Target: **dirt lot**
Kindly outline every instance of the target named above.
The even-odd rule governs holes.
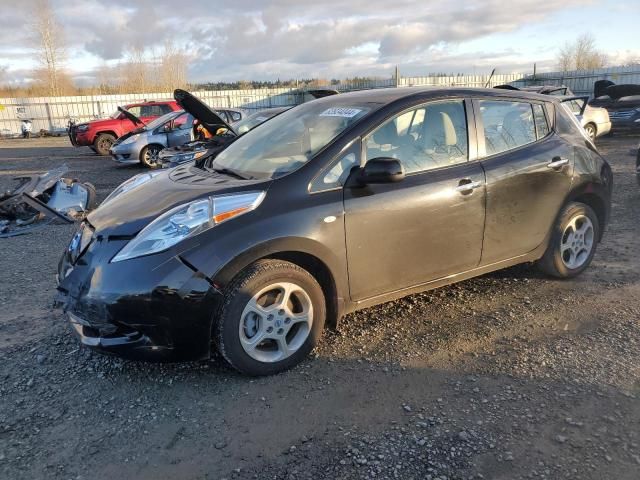
[[[340,332],[329,332],[314,357],[288,373],[255,380],[237,375],[216,358],[208,362],[170,365],[143,364],[108,358],[80,349],[63,316],[50,308],[55,287],[54,274],[59,255],[72,234],[73,226],[57,226],[20,238],[0,240],[0,478],[138,478],[161,479],[247,478],[548,479],[640,479],[640,256],[640,190],[635,182],[632,149],[638,138],[610,137],[598,142],[616,173],[612,223],[590,269],[577,280],[563,282],[545,278],[526,265],[359,312],[344,319]],[[0,189],[16,174],[43,171],[66,161],[80,179],[94,182],[102,199],[116,185],[141,169],[116,167],[109,159],[97,157],[87,149],[71,149],[65,139],[0,142]]]

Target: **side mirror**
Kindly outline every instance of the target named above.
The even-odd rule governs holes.
[[[385,157],[379,157],[367,161],[366,166],[360,171],[359,180],[358,178],[360,184],[379,184],[399,182],[405,178],[405,172],[401,163],[398,159]]]

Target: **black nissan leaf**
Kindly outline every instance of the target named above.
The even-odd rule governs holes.
[[[362,91],[318,99],[284,112],[243,135],[217,155],[171,169],[141,174],[120,185],[83,223],[61,258],[58,274],[59,300],[81,342],[100,351],[135,359],[180,360],[207,358],[215,348],[234,368],[251,375],[273,374],[296,365],[317,345],[325,326],[333,326],[349,312],[521,263],[534,262],[547,274],[564,279],[578,275],[589,265],[608,222],[612,184],[611,169],[573,117],[553,97],[524,92],[489,89],[400,88]]]

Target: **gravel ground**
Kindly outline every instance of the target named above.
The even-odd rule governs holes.
[[[640,227],[640,190],[635,183],[632,150],[638,138],[609,136],[598,143],[613,167],[615,178],[612,223],[590,269],[572,282],[547,279],[528,266],[520,266],[355,313],[344,319],[338,332],[329,332],[313,357],[288,373],[256,380],[238,375],[216,358],[206,362],[162,365],[130,362],[98,355],[79,348],[62,315],[51,308],[56,263],[74,228],[60,225],[20,238],[1,240],[0,277],[0,478],[81,478],[289,479],[324,478],[361,479],[640,479],[640,261],[637,250]],[[0,189],[15,175],[43,171],[66,161],[77,177],[95,183],[101,198],[140,168],[117,168],[110,160],[93,155],[88,149],[71,149],[64,138],[0,142]]]

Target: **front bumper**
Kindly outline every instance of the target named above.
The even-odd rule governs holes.
[[[114,161],[123,164],[137,164],[141,162],[139,160],[141,148],[135,142],[131,144],[123,144],[115,143],[111,148],[109,152]]]
[[[75,128],[72,127],[69,132],[69,137],[72,145],[76,147],[81,146],[93,146],[93,138],[89,136],[89,131],[82,132],[78,132]]]
[[[73,330],[83,345],[101,352],[135,360],[168,361],[195,360],[210,356],[212,322],[222,296],[201,273],[193,270],[176,257],[166,253],[113,263],[108,262],[125,244],[127,240],[110,240],[97,236],[72,265],[70,252],[66,250],[59,264],[57,305],[66,311]]]

